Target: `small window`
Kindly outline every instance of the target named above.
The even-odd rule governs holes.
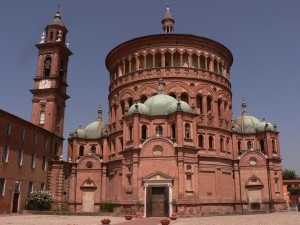
[[[160,126],[156,126],[156,136],[162,136],[163,134],[163,130],[162,126],[158,125]]]
[[[238,141],[238,150],[241,151],[241,141]]]
[[[5,185],[6,181],[5,178],[0,178],[0,196],[2,196],[3,197],[5,193]]]
[[[45,113],[46,112],[42,111],[40,113],[40,119],[39,123],[40,125],[44,125],[45,121]]]
[[[42,166],[42,170],[44,170],[44,172],[47,168],[47,157],[45,156],[43,156]]]
[[[198,147],[203,148],[204,148],[204,140],[203,135],[199,135],[198,138]]]
[[[220,138],[220,150],[222,151],[226,150],[224,148],[224,139],[222,138]]]
[[[174,139],[176,138],[176,125],[174,122],[171,126],[172,134],[171,133],[171,138]]]
[[[260,140],[260,148],[261,152],[265,152],[265,144],[264,140]]]
[[[90,151],[92,154],[96,154],[96,146],[92,146],[90,150]]]
[[[197,109],[200,111],[197,113],[202,114],[203,114],[203,99],[201,95],[198,95],[197,98],[197,105],[196,103]]]
[[[11,124],[6,124],[6,126],[5,131],[6,135],[11,135]]]
[[[214,149],[214,140],[213,136],[209,136],[209,149]]]
[[[9,151],[9,147],[5,145],[4,147],[3,145],[2,158],[2,163],[7,163],[8,161]]]
[[[51,59],[49,56],[44,62],[44,77],[50,77],[51,67]],[[53,32],[50,33],[53,34]]]
[[[207,114],[211,115],[212,113],[212,97],[211,96],[207,96]]]
[[[19,150],[17,164],[18,166],[22,166],[23,162],[23,150]]]
[[[132,141],[133,139],[133,127],[131,126],[129,126],[129,141]]]
[[[84,154],[84,146],[82,144],[79,149],[79,156],[83,156]]]
[[[253,142],[252,141],[248,141],[247,144],[247,150],[253,150]]]
[[[48,148],[48,140],[45,136],[44,143],[44,148]]]
[[[31,168],[35,168],[35,154],[33,153],[32,152],[30,164]]]
[[[32,191],[33,193],[33,182],[29,182],[28,189],[28,197]]]
[[[37,134],[34,134],[33,137],[33,144],[37,144]]]
[[[20,139],[23,140],[25,139],[25,130],[23,129],[21,129],[20,134]]]
[[[189,138],[187,139],[191,138],[191,127],[189,123],[186,123],[185,126],[185,138]]]
[[[147,126],[146,125],[142,125],[142,131],[141,138],[142,140],[146,140],[147,138]]]
[[[272,141],[272,152],[275,153],[277,152],[276,145],[276,143],[274,139]]]

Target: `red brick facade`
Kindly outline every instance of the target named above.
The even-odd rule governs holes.
[[[242,106],[242,115],[232,121],[232,98],[230,78],[230,70],[233,60],[231,52],[223,45],[207,38],[183,34],[174,34],[174,21],[168,8],[162,23],[164,34],[141,37],[122,43],[111,51],[106,58],[106,66],[110,76],[109,97],[109,123],[102,122],[102,108],[98,112],[98,120],[90,124],[85,128],[77,128],[68,138],[67,162],[56,160],[49,161],[47,188],[55,195],[56,201],[53,207],[59,210],[67,210],[75,212],[99,212],[103,203],[113,204],[114,210],[125,212],[142,211],[144,216],[167,216],[176,210],[179,215],[198,215],[209,212],[227,212],[247,210],[278,210],[286,207],[283,200],[280,149],[277,127],[269,122],[248,115],[244,100]],[[64,104],[67,98],[66,91],[67,61],[71,53],[64,41],[67,30],[61,22],[59,13],[52,22],[46,27],[46,35],[38,46],[39,52],[38,68],[33,93],[33,103],[32,122],[37,126],[31,125],[32,129],[49,130],[57,138],[62,137],[64,116]]]

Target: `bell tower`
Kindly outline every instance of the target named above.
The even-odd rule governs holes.
[[[64,116],[65,108],[65,102],[70,97],[66,94],[67,84],[67,71],[69,58],[72,54],[68,47],[66,37],[68,30],[62,22],[60,12],[57,12],[54,17],[53,21],[47,25],[42,35],[40,43],[35,46],[38,48],[38,62],[36,74],[34,81],[34,88],[30,91],[33,94],[31,122],[44,128],[52,132],[61,137],[63,137]]]

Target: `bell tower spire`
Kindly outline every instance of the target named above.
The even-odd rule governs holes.
[[[175,20],[172,18],[169,5],[169,1],[167,1],[167,5],[165,15],[162,21],[161,20],[162,24],[162,27],[165,34],[170,34],[174,33],[174,28]]]
[[[67,84],[67,70],[69,58],[72,54],[66,42],[66,38],[68,30],[62,22],[60,13],[58,10],[53,19],[46,27],[42,35],[40,43],[35,46],[38,48],[38,62],[36,74],[34,80],[34,87],[31,91],[33,95],[31,122],[44,128],[54,133],[59,136],[63,137],[64,115],[66,100],[70,97],[66,94]]]

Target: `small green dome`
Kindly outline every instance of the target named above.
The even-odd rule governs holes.
[[[105,131],[107,126],[106,125],[103,121],[99,120],[94,122],[93,122],[88,125],[85,129],[85,134],[87,139],[96,139],[101,137],[108,131]]]
[[[177,101],[177,100],[171,96],[161,93],[151,97],[147,100],[145,101],[144,105],[148,107],[149,111],[148,115],[152,116],[163,115],[168,115],[169,113],[169,106],[175,103],[176,105]]]
[[[75,132],[74,133],[75,136],[79,138],[86,138],[84,129],[80,128],[77,128]]]
[[[257,130],[257,132],[270,131],[276,131],[276,130],[273,125],[273,124],[267,121],[264,120],[258,124],[256,128]]]
[[[243,133],[256,133],[256,127],[260,122],[257,118],[252,116],[246,115],[242,115],[235,119],[234,123],[235,131]]]
[[[127,113],[127,115],[130,115],[134,113],[136,109],[136,105],[138,106],[138,113],[143,114],[149,115],[149,109],[145,104],[141,103],[138,103],[134,104],[129,108],[129,109]]]
[[[178,101],[180,102],[172,103],[168,108],[169,113],[173,113],[173,112],[177,111],[178,103],[180,103],[180,107],[183,112],[194,113],[194,112],[189,105],[189,104],[183,101]]]

